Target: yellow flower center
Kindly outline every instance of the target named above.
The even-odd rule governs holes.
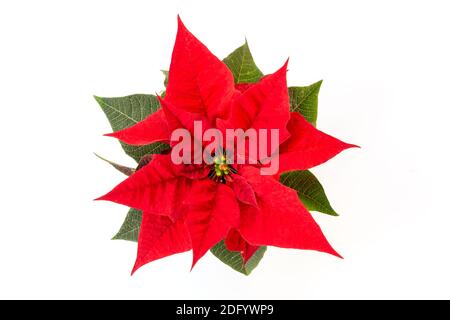
[[[223,155],[218,156],[214,157],[213,162],[214,163],[211,169],[209,176],[211,179],[217,182],[226,183],[226,181],[231,179],[230,177],[231,173],[236,173],[236,171],[231,165],[227,163],[227,158]]]

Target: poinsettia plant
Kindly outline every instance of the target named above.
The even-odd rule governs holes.
[[[136,168],[126,167],[101,158],[129,177],[108,193],[97,199],[111,201],[130,207],[124,223],[114,238],[138,242],[138,252],[133,271],[150,262],[167,256],[191,250],[193,254],[192,267],[210,250],[216,257],[239,272],[248,275],[258,264],[269,246],[319,251],[340,257],[328,242],[309,211],[316,211],[337,217],[319,181],[308,169],[323,163],[344,150],[356,146],[341,141],[316,129],[318,96],[321,81],[305,87],[286,87],[287,62],[276,72],[265,76],[256,65],[246,42],[222,61],[212,54],[178,19],[178,29],[169,70],[164,72],[166,90],[159,95],[133,95],[116,98],[95,97],[108,118],[114,132],[106,135],[119,139],[124,151],[137,162]],[[243,149],[236,136],[228,137],[229,132],[256,132],[260,143],[255,147],[256,153],[252,154],[248,135],[244,135]],[[180,154],[179,138],[191,137]],[[193,149],[208,157],[198,158],[187,152]],[[201,140],[211,132],[215,134],[214,139]]]

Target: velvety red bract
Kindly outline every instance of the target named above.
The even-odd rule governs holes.
[[[258,197],[259,210],[249,206],[241,205],[241,224],[239,231],[246,240],[254,245],[268,245],[287,248],[291,248],[315,250],[332,254],[341,257],[331,246],[322,234],[320,228],[298,198],[297,193],[293,190],[283,185],[274,179],[269,178],[259,175],[258,169],[250,167],[246,167],[241,170],[243,177],[247,179],[254,189]]]
[[[237,170],[225,184],[208,179],[208,165],[173,165],[169,154],[155,155],[150,163],[142,168],[99,199],[111,201],[142,210],[143,218],[138,240],[138,254],[133,272],[146,263],[177,253],[193,250],[193,265],[212,247],[223,239],[229,250],[241,252],[244,262],[248,261],[260,246],[272,246],[320,251],[340,257],[327,241],[320,228],[300,201],[295,191],[278,182],[277,178],[280,173],[293,170],[304,170],[323,163],[342,151],[353,146],[323,133],[310,124],[298,113],[290,112],[287,84],[286,80],[287,62],[275,73],[265,76],[257,84],[242,84],[235,86],[230,70],[185,28],[180,19],[169,72],[169,80],[165,97],[160,99],[162,108],[138,124],[110,135],[130,144],[143,145],[158,141],[169,142],[171,132],[179,127],[193,131],[193,120],[202,120],[203,128],[234,129],[278,129],[280,133],[280,170],[275,176],[262,176],[257,165],[240,165]]]
[[[176,219],[180,214],[184,199],[179,195],[189,193],[194,181],[183,174],[182,168],[173,164],[169,155],[155,155],[150,163],[141,169],[117,186],[107,194],[96,200],[108,200],[153,214],[168,216],[172,219]],[[200,169],[194,171],[200,171]]]
[[[157,215],[144,211],[141,227],[138,240],[138,252],[136,261],[132,271],[132,273],[145,264],[164,257],[178,253],[184,252],[190,250],[192,247],[188,229],[185,222],[185,218],[181,217],[175,221],[173,221],[168,217]]]
[[[287,126],[291,136],[285,143],[281,144],[279,156],[280,162],[280,173],[295,170],[305,170],[323,163],[347,148],[357,147],[356,145],[348,144],[337,139],[318,130],[298,113],[292,111],[291,117]]]
[[[232,189],[223,184],[219,184],[208,179],[204,179],[195,183],[191,191],[191,195],[186,203],[189,210],[187,216],[187,225],[191,238],[193,249],[193,262],[192,267],[209,249],[220,241],[225,238],[231,228],[237,228],[240,222],[239,205],[234,194]]]
[[[178,19],[179,27],[172,55],[171,65],[169,70],[170,78],[167,87],[165,100],[179,109],[195,113],[204,113],[212,123],[216,117],[223,117],[228,111],[230,101],[234,93],[234,84],[233,75],[222,61],[216,57],[199,41],[186,29],[180,19]]]

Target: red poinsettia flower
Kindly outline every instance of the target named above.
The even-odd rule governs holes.
[[[133,272],[146,263],[177,253],[193,250],[193,266],[213,246],[224,239],[228,250],[241,251],[244,261],[248,260],[261,245],[321,251],[340,257],[325,238],[320,228],[300,201],[295,191],[278,182],[279,173],[295,170],[305,170],[323,163],[346,149],[354,146],[341,141],[316,129],[298,113],[290,111],[286,79],[287,63],[275,73],[266,76],[255,84],[234,85],[233,76],[229,69],[186,29],[180,19],[169,72],[170,77],[164,99],[160,99],[162,108],[134,126],[108,135],[132,145],[145,145],[159,141],[170,143],[170,136],[174,129],[183,128],[193,132],[194,121],[201,121],[204,130],[208,128],[231,129],[279,129],[279,172],[272,176],[261,175],[258,165],[245,164],[234,167],[219,159],[213,164],[186,165],[173,163],[169,154],[153,156],[152,161],[100,198],[142,210],[143,216],[138,242],[138,253]]]

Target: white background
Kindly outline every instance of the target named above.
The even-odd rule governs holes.
[[[0,298],[147,298],[151,299],[192,298],[450,298],[450,211],[448,206],[450,46],[448,36],[450,26],[448,1],[222,1],[28,1],[0,1],[0,153]],[[118,96],[136,93],[153,93],[161,90],[163,78],[159,70],[168,67],[176,30],[176,13],[181,15],[188,28],[221,58],[243,43],[246,36],[257,63],[266,74],[275,71],[290,56],[288,79],[289,85],[306,85],[324,78],[320,95],[319,128],[344,140],[363,146],[360,150],[349,150],[314,171],[322,181],[332,203],[341,216],[337,218],[314,214],[331,243],[346,257],[344,261],[319,253],[270,248],[260,265],[249,278],[237,273],[207,254],[190,273],[191,253],[185,253],[149,264],[130,277],[136,251],[135,243],[109,240],[119,227],[128,209],[119,205],[91,201],[121,181],[124,177],[93,156],[94,150],[111,159],[130,165],[134,162],[124,154],[117,142],[101,135],[110,131],[109,123],[91,95]]]

